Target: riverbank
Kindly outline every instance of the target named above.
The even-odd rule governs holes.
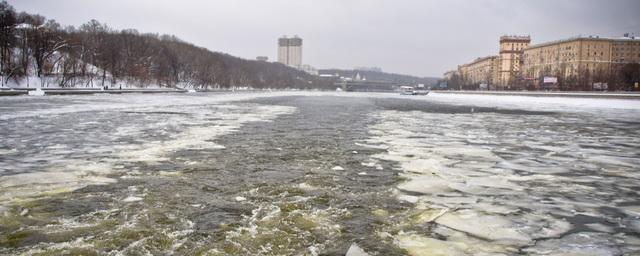
[[[102,90],[98,88],[42,88],[46,95],[74,95],[97,94],[115,94],[138,93],[176,93],[187,92],[186,90],[172,89],[116,89]],[[35,88],[0,88],[0,96],[13,96],[28,95],[29,91],[35,91]]]
[[[431,91],[432,94],[467,95],[486,95],[509,96],[547,97],[591,98],[612,99],[636,99],[640,100],[640,93],[636,92],[564,92],[522,91]],[[118,94],[141,93],[184,93],[188,92],[187,90],[173,89],[118,89],[102,90],[98,88],[42,88],[46,95],[78,95],[101,94]],[[29,90],[34,92],[35,88],[0,88],[0,96],[13,96],[28,95]],[[229,92],[230,90],[198,91],[199,92]],[[254,92],[257,90],[245,90]],[[394,91],[389,93],[395,94]]]
[[[432,93],[453,94],[463,94],[486,95],[511,96],[518,96],[541,97],[563,97],[586,98],[599,98],[622,99],[640,99],[640,93],[634,92],[554,92],[534,91],[536,92],[528,91],[432,91]]]

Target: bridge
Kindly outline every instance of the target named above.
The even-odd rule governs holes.
[[[382,81],[360,81],[341,81],[336,83],[336,87],[337,86],[345,91],[366,92],[392,92],[398,90],[400,86],[407,85],[402,83]]]

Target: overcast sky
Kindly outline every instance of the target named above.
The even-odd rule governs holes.
[[[385,71],[423,76],[441,76],[444,71],[456,68],[458,64],[470,61],[477,57],[497,54],[499,36],[505,34],[531,35],[533,44],[580,35],[620,36],[627,31],[640,36],[640,0],[634,0],[466,0],[441,0],[437,1],[415,0],[138,0],[8,0],[17,10],[40,14],[56,20],[63,25],[80,25],[94,18],[116,29],[133,28],[139,31],[175,35],[184,40],[209,49],[251,59],[259,55],[269,56],[270,60],[275,60],[277,52],[276,41],[279,36],[296,34],[304,39],[303,62],[319,68],[352,68],[356,66],[379,66]]]

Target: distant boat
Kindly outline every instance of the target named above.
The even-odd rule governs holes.
[[[400,89],[400,94],[403,95],[414,95],[414,87],[408,86],[401,86]]]
[[[430,91],[426,90],[416,90],[414,87],[410,86],[401,86],[400,89],[400,94],[403,95],[428,95]]]

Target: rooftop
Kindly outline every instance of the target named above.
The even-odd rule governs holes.
[[[531,37],[529,36],[511,35],[505,35],[500,37],[500,41],[508,41],[506,40],[513,41],[530,41],[531,39]]]
[[[487,60],[491,59],[498,58],[498,56],[494,55],[491,56],[481,57],[474,60],[472,62],[460,65],[461,66],[467,66],[471,65]]]
[[[611,37],[589,36],[583,36],[579,35],[579,36],[572,37],[564,39],[547,42],[538,44],[531,45],[526,49],[531,49],[557,44],[575,41],[580,40],[606,41],[627,41],[640,42],[640,37]]]

